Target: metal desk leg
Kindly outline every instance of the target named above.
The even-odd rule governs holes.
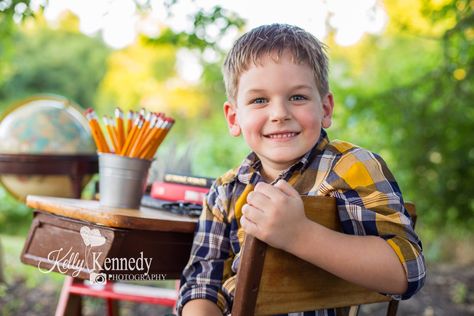
[[[67,276],[64,282],[61,292],[59,301],[56,310],[55,316],[78,316],[82,315],[82,297],[79,295],[70,293],[69,289],[73,284],[75,282],[80,282],[80,280],[74,278],[69,276]]]

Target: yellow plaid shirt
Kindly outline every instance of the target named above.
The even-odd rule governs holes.
[[[320,138],[315,146],[276,180],[292,178],[293,187],[302,195],[335,197],[343,231],[348,234],[359,235],[375,235],[385,239],[394,250],[405,268],[408,282],[408,290],[402,295],[391,295],[396,299],[408,299],[423,286],[425,275],[425,267],[421,242],[412,227],[410,218],[405,208],[400,190],[392,174],[382,159],[377,155],[347,142],[339,141],[329,142],[326,132],[322,129]],[[190,300],[199,298],[211,300],[219,306],[225,315],[230,313],[235,286],[235,278],[240,260],[240,251],[244,236],[235,214],[236,202],[248,184],[253,185],[263,180],[259,172],[261,163],[255,154],[251,153],[240,166],[228,172],[216,180],[206,198],[202,214],[195,232],[194,242],[189,261],[183,272],[177,308],[180,315],[183,305]],[[333,315],[335,310],[320,310],[312,312],[305,312],[304,315]]]

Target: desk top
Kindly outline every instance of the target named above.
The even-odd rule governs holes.
[[[167,211],[142,207],[138,210],[132,209],[113,208],[100,206],[99,201],[40,196],[28,195],[26,203],[27,205],[38,210],[57,215],[79,220],[90,222],[95,224],[109,227],[131,229],[168,231],[189,233],[194,231],[195,226],[197,222],[197,218],[181,215],[174,214]]]

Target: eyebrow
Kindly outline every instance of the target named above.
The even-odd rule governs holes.
[[[313,88],[309,85],[304,84],[300,85],[299,85],[292,87],[293,90],[304,89],[311,89]]]
[[[265,92],[267,90],[263,89],[251,89],[245,92],[246,95],[255,94],[260,94]],[[299,85],[297,85],[293,87],[290,88],[290,90],[309,89],[311,89],[313,88],[309,85],[303,84]]]
[[[265,92],[265,89],[251,89],[245,92],[246,95],[253,94],[260,94]]]

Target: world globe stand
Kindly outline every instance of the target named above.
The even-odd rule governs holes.
[[[0,175],[65,175],[69,176],[71,182],[73,197],[80,198],[82,190],[82,185],[84,177],[98,172],[98,156],[95,154],[78,154],[66,155],[44,154],[0,154]]]

